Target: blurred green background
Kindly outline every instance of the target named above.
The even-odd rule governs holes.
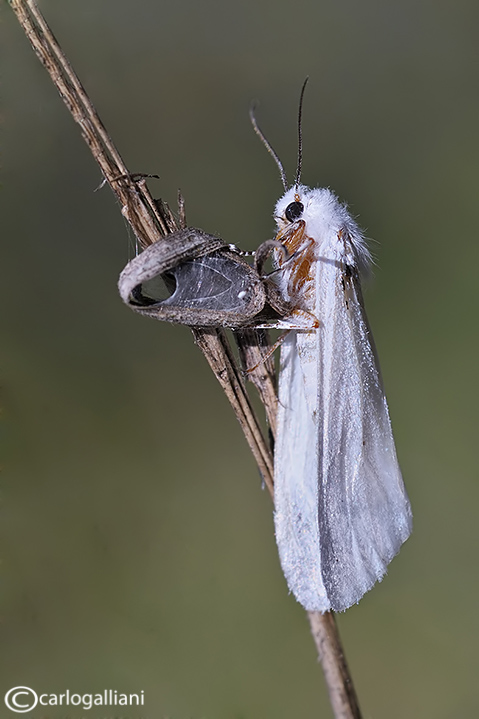
[[[271,507],[237,423],[187,328],[162,324],[136,316],[123,306],[116,292],[117,275],[133,253],[132,238],[108,188],[94,193],[102,178],[75,126],[5,2],[0,12],[3,146],[0,372],[4,449],[0,512],[0,694],[21,683],[42,691],[145,691],[145,709],[35,710],[32,717],[156,717],[172,719],[274,719],[330,717],[330,710],[304,613],[287,592],[274,545]],[[378,267],[365,295],[381,360],[400,459],[415,515],[415,532],[392,564],[387,579],[338,620],[365,717],[454,719],[479,716],[477,389],[478,143],[479,94],[478,3],[471,1],[258,1],[46,0],[40,5],[131,170],[161,174],[151,189],[174,205],[178,186],[186,198],[189,223],[251,249],[273,234],[272,208],[282,191],[276,168],[250,127],[247,111],[253,98],[260,101],[257,117],[292,178],[295,166],[297,101],[304,76],[311,75],[304,108],[304,183],[331,186],[348,203],[373,242]]]

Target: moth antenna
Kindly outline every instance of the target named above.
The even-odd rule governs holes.
[[[298,159],[296,176],[295,181],[295,189],[299,186],[301,176],[302,164],[302,115],[303,99],[305,91],[306,86],[309,80],[309,76],[307,76],[304,82],[301,90],[298,113]]]
[[[285,191],[287,192],[288,186],[284,169],[282,164],[277,154],[259,127],[256,120],[255,113],[256,105],[252,105],[249,113],[251,122],[254,130],[267,150],[273,158],[279,170],[282,183]]]

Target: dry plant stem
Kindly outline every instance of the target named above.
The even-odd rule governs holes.
[[[175,221],[167,207],[154,201],[144,181],[135,181],[109,137],[88,96],[34,2],[30,0],[8,0],[39,59],[43,63],[75,121],[79,124],[83,136],[122,208],[141,246],[146,247],[175,229]],[[273,497],[273,458],[251,406],[241,373],[237,368],[223,330],[194,329],[195,342],[199,345],[227,396],[239,421],[268,489]],[[335,719],[361,719],[351,679],[349,675],[332,613],[309,613],[312,632],[326,680]],[[274,433],[276,401],[272,369],[260,365],[251,376],[265,405],[271,427]],[[265,341],[254,333],[237,337],[242,357],[251,365],[249,357],[258,356]]]
[[[322,614],[317,612],[307,612],[312,635],[316,645],[318,656],[322,666],[335,719],[362,719],[357,698],[341,643],[333,611]]]
[[[203,351],[214,373],[234,408],[238,404],[241,408],[241,412],[236,414],[257,464],[263,479],[272,497],[273,495],[273,458],[260,429],[250,403],[241,375],[236,367],[232,353],[225,336],[224,332],[216,330],[192,328],[196,343]]]

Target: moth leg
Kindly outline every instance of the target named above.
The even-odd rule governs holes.
[[[253,256],[255,255],[255,251],[248,251],[240,249],[238,246],[233,243],[228,244],[224,247],[233,253],[237,254],[242,257],[248,257]]]
[[[272,329],[301,330],[315,330],[320,326],[320,322],[314,314],[306,310],[300,309],[293,309],[292,311],[281,318],[263,322],[254,325],[255,328]]]
[[[245,369],[244,373],[247,375],[253,372],[259,368],[262,365],[266,363],[272,356],[277,349],[278,349],[291,331],[290,329],[281,334],[279,338],[275,342],[269,349],[264,356],[261,357],[260,361],[253,366]]]
[[[259,276],[263,279],[278,271],[276,268],[273,272],[263,276],[263,266],[268,257],[274,250],[278,250],[282,255],[282,261],[285,262],[290,258],[289,253],[286,247],[279,241],[270,239],[262,243],[257,249],[254,254],[255,256],[255,267]]]
[[[305,330],[309,331],[317,329],[320,325],[319,320],[311,313],[305,310],[299,309],[295,309],[287,317],[268,323],[256,325],[256,328],[279,329],[285,329],[285,330],[256,365],[245,370],[246,375],[257,369],[260,365],[267,361],[282,344],[292,330]]]

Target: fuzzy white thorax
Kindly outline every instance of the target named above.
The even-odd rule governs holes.
[[[280,230],[290,224],[285,217],[286,208],[293,202],[297,200],[303,204],[304,210],[301,218],[306,224],[306,234],[314,239],[317,243],[318,256],[328,252],[330,242],[336,242],[340,231],[347,231],[353,251],[352,263],[360,272],[368,274],[371,264],[371,256],[362,232],[358,225],[351,215],[346,205],[340,201],[333,191],[328,188],[309,188],[300,184],[298,187],[291,187],[278,201],[275,208],[275,219]]]

